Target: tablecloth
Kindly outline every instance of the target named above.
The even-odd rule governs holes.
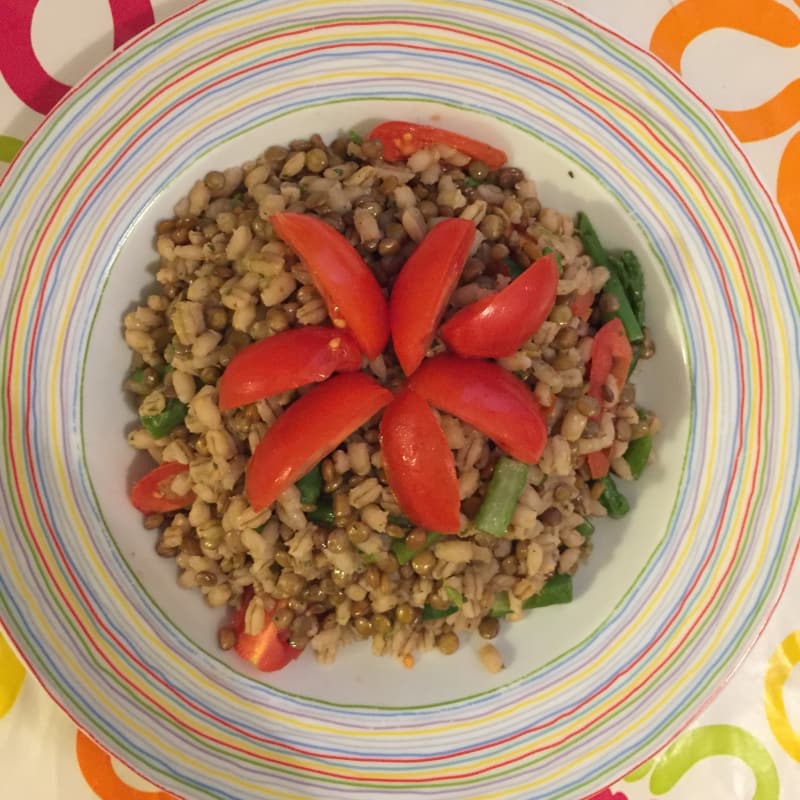
[[[713,105],[742,142],[747,153],[778,200],[796,237],[800,240],[800,0],[578,0],[575,8],[657,54]],[[791,800],[800,797],[800,667],[800,596],[800,571],[796,570],[761,638],[729,682],[688,729],[661,754],[591,800]],[[0,172],[53,104],[102,58],[146,27],[188,5],[187,0],[0,0]],[[5,799],[43,800],[166,800],[171,796],[155,788],[90,742],[71,722],[26,671],[0,635],[0,794]]]

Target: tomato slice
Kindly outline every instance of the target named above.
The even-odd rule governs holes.
[[[633,357],[632,347],[627,337],[623,323],[619,318],[613,318],[599,329],[595,335],[592,346],[592,352],[589,376],[589,393],[602,405],[602,388],[609,376],[613,374],[620,390],[626,383]]]
[[[387,302],[373,273],[355,249],[345,237],[319,218],[306,214],[284,212],[271,215],[269,219],[275,231],[303,260],[326,303],[329,314],[337,326],[342,324],[349,328],[364,353],[372,360],[384,350],[389,338],[389,323]]]
[[[507,162],[507,156],[505,152],[486,143],[454,132],[436,127],[403,121],[388,121],[378,125],[369,133],[367,138],[380,140],[383,146],[383,156],[386,161],[394,161],[403,160],[418,150],[436,144],[445,144],[473,159],[484,161],[490,169],[497,169]]]
[[[253,343],[239,351],[225,369],[219,383],[219,407],[223,410],[234,408],[304,385],[325,380],[335,372],[349,372],[358,370],[361,366],[362,357],[357,341],[345,331],[329,327],[312,326],[289,330]]]
[[[253,664],[261,671],[278,671],[302,654],[302,648],[295,648],[288,643],[285,632],[278,629],[268,614],[265,626],[259,634],[253,635],[244,632],[245,613],[253,595],[252,589],[248,588],[243,594],[240,604],[232,616],[231,625],[237,637],[234,648],[238,655]]]
[[[589,468],[590,474],[593,479],[599,479],[605,477],[610,472],[610,459],[607,451],[603,450],[587,454],[586,458]]]
[[[271,504],[286,488],[308,472],[348,436],[391,401],[392,394],[363,372],[339,374],[312,388],[304,395],[292,403],[267,431],[255,450],[246,471],[246,493],[253,508],[260,510]]]
[[[570,307],[573,315],[584,321],[588,320],[591,314],[592,307],[596,296],[594,292],[589,292],[581,294],[577,294]]]
[[[164,462],[139,479],[132,487],[130,493],[130,499],[133,506],[143,513],[162,513],[179,510],[194,503],[195,495],[191,492],[185,495],[179,496],[172,493],[169,487],[171,480],[177,475],[187,471],[189,466],[176,462]]]
[[[546,319],[555,304],[559,275],[558,267],[553,254],[548,254],[539,259],[502,290],[469,305],[459,311],[442,326],[440,334],[451,350],[463,356],[498,358],[510,356],[532,337]]]
[[[460,530],[460,498],[454,458],[441,427],[427,402],[412,390],[406,388],[385,408],[380,425],[381,447],[388,481],[405,516],[416,525],[436,532],[455,533]]]
[[[395,352],[406,375],[412,374],[424,358],[451,294],[457,283],[475,236],[474,222],[451,217],[441,222],[428,233],[404,265],[393,287],[390,302],[390,317],[392,336]]]
[[[425,361],[409,380],[409,386],[434,406],[459,418],[478,429],[495,442],[511,456],[525,463],[534,464],[540,459],[547,440],[547,430],[542,412],[530,388],[514,375],[492,362],[444,354]]]

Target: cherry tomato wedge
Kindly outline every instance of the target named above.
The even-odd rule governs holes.
[[[514,458],[529,464],[536,463],[542,455],[547,439],[547,431],[542,412],[532,392],[525,383],[495,363],[445,354],[426,360],[409,381],[409,386],[438,409],[454,415],[481,431]]]
[[[176,495],[170,491],[170,483],[175,476],[188,471],[188,466],[177,462],[165,462],[150,471],[136,482],[131,489],[130,494],[131,503],[135,508],[143,513],[163,513],[178,510],[194,503],[195,495],[191,492],[181,496]]]
[[[255,450],[247,468],[245,486],[250,503],[257,511],[269,505],[289,486],[308,472],[350,434],[391,401],[392,394],[367,375],[359,372],[339,374],[316,386],[291,404],[267,431]]]
[[[589,468],[590,474],[593,479],[599,479],[608,475],[610,468],[610,459],[607,451],[603,450],[587,454],[586,458]]]
[[[377,280],[371,270],[347,239],[319,218],[306,214],[285,212],[271,215],[270,221],[275,231],[303,260],[326,303],[329,314],[337,327],[347,327],[370,360],[376,358],[385,348],[389,335],[388,306]]]
[[[557,263],[551,253],[540,258],[502,290],[462,308],[441,327],[441,335],[450,349],[462,356],[490,358],[500,358],[512,355],[523,344],[531,338],[547,318],[555,303],[559,275]]]
[[[451,217],[441,222],[428,233],[405,263],[393,287],[390,303],[390,316],[392,336],[395,352],[406,375],[412,374],[422,361],[431,342],[451,294],[457,283],[475,236],[474,222]]]
[[[611,374],[615,377],[618,390],[622,389],[626,383],[633,357],[632,347],[627,337],[623,323],[619,318],[613,318],[598,330],[593,340],[590,370],[589,375],[589,393],[602,404],[602,388]]]
[[[573,315],[584,321],[588,320],[591,313],[592,307],[596,296],[594,292],[589,292],[581,294],[577,294],[570,307]]]
[[[402,121],[389,121],[380,124],[371,131],[367,138],[380,140],[383,145],[383,156],[386,161],[398,161],[406,158],[418,150],[437,144],[447,145],[473,159],[484,161],[490,169],[497,169],[507,162],[507,156],[505,152],[486,143],[451,131],[431,126]]]
[[[238,655],[253,664],[261,671],[278,671],[302,654],[302,648],[295,648],[288,643],[286,631],[279,630],[267,613],[265,625],[259,634],[245,634],[245,614],[253,595],[252,590],[248,589],[243,594],[239,608],[235,611],[231,621],[231,626],[236,634],[236,643],[234,648]]]
[[[460,528],[460,498],[454,458],[441,427],[427,402],[412,390],[406,388],[385,408],[380,425],[381,447],[388,481],[405,516],[417,526],[441,533],[457,533]]]
[[[330,327],[310,326],[286,331],[253,343],[239,351],[226,367],[219,384],[219,406],[223,411],[234,408],[304,385],[325,380],[335,372],[350,372],[360,369],[362,357],[357,342],[347,332]]]

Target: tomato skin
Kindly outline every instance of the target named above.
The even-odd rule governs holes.
[[[253,635],[244,632],[246,611],[254,593],[249,587],[243,594],[239,606],[234,613],[231,622],[231,626],[236,634],[236,642],[234,649],[239,656],[253,664],[260,670],[266,672],[279,670],[299,657],[303,650],[291,646],[286,639],[286,634],[278,629],[267,613],[265,626],[259,634]]]
[[[383,147],[383,156],[386,161],[396,161],[403,160],[418,150],[436,144],[447,145],[471,158],[484,161],[490,169],[497,169],[507,162],[507,156],[505,152],[486,143],[451,131],[432,126],[402,121],[390,121],[379,124],[365,137],[382,141]]]
[[[395,352],[406,375],[412,374],[424,358],[453,290],[457,283],[475,236],[475,226],[472,221],[450,218],[436,225],[424,238],[404,265],[393,287],[390,302],[390,322]]]
[[[339,374],[315,386],[300,398],[294,401],[272,425],[256,448],[247,467],[245,485],[247,496],[254,509],[260,510],[270,505],[284,490],[309,471],[349,435],[390,402],[393,394],[363,372]]]
[[[178,496],[171,495],[168,490],[168,484],[178,474],[188,471],[188,466],[177,462],[164,462],[146,474],[135,483],[130,491],[130,499],[133,506],[142,513],[164,513],[178,510],[193,504],[195,497],[194,493]]]
[[[409,386],[435,407],[456,416],[484,433],[511,456],[525,463],[534,464],[540,459],[547,440],[547,431],[542,412],[532,392],[525,383],[493,362],[444,354],[427,360],[409,380]]]
[[[310,326],[286,331],[253,343],[238,352],[225,369],[219,383],[219,406],[221,410],[229,410],[282,392],[327,379],[335,372],[351,372],[361,368],[361,352],[355,339],[345,331],[330,327]]]
[[[605,449],[587,454],[586,458],[592,479],[599,479],[605,477],[610,472],[610,460],[608,452]]]
[[[589,375],[589,392],[603,407],[602,388],[610,374],[614,376],[620,391],[626,383],[633,357],[632,347],[627,337],[623,323],[619,318],[613,318],[602,326],[595,335],[592,346],[592,351]]]
[[[380,425],[381,446],[387,477],[404,515],[417,526],[441,533],[457,533],[460,528],[460,498],[454,458],[441,427],[427,402],[412,390],[404,389],[384,410]]]
[[[593,304],[596,296],[594,292],[588,292],[581,294],[577,294],[570,307],[572,311],[573,315],[584,321],[588,321],[591,314]]]
[[[441,327],[441,336],[451,350],[463,356],[489,358],[503,358],[511,355],[533,336],[547,318],[555,303],[559,275],[557,263],[551,253],[539,259],[502,290],[462,308]]]
[[[282,212],[270,216],[269,220],[276,232],[303,260],[324,300],[335,325],[346,325],[364,353],[373,361],[384,349],[389,339],[388,305],[374,274],[347,239],[319,218],[307,214]]]

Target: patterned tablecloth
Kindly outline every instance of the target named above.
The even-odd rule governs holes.
[[[744,144],[744,148],[779,201],[796,236],[800,242],[800,0],[574,0],[576,8],[659,55],[715,107]],[[800,661],[800,574],[796,571],[762,637],[733,678],[688,730],[653,760],[591,800],[795,800],[800,797],[800,669],[792,670]],[[187,0],[0,0],[0,162],[9,162],[25,138],[63,93],[103,57],[153,22],[182,9]],[[78,730],[23,668],[8,645],[0,637],[0,796],[36,800],[165,800],[169,798],[100,750]]]

